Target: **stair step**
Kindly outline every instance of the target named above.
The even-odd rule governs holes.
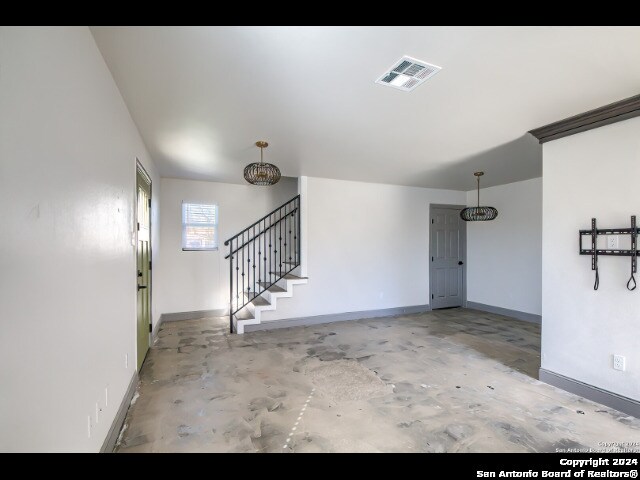
[[[272,304],[263,297],[259,296],[258,296],[251,300],[251,303],[255,306],[268,306]]]
[[[281,275],[279,275],[283,278],[289,280],[303,280],[309,278],[307,277],[302,277],[289,273]],[[270,272],[270,273],[274,274],[278,274],[275,272]]]
[[[286,280],[306,280],[309,278],[307,277],[301,277],[290,273],[285,275],[282,277]]]
[[[287,274],[284,278],[288,280],[306,280],[309,278],[307,277],[303,277],[292,274]]]
[[[267,288],[268,291],[274,293],[287,291],[283,288],[282,288],[277,285],[272,285],[271,287]],[[271,284],[264,282],[259,282],[260,286],[264,288],[268,287]]]
[[[243,294],[247,297],[251,299],[255,297],[259,297],[260,295],[261,294],[256,294],[256,292],[252,290],[250,291],[244,291]]]
[[[294,261],[284,261],[281,263],[285,264],[292,265],[298,265],[298,263]]]
[[[255,318],[247,308],[244,308],[234,315],[237,321],[238,320],[250,320]]]

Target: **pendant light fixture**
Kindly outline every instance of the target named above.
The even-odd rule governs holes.
[[[244,179],[251,184],[265,186],[277,184],[281,177],[281,173],[278,167],[272,164],[263,162],[263,149],[269,146],[266,141],[257,141],[256,145],[260,150],[260,154],[261,158],[259,163],[252,163],[246,166],[244,170]]]
[[[498,215],[497,208],[485,206],[480,206],[480,177],[484,175],[484,172],[475,172],[474,174],[477,180],[477,193],[478,203],[476,207],[467,207],[460,212],[460,217],[465,221],[485,221],[494,220]]]

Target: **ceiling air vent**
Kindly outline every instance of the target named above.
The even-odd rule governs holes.
[[[442,68],[407,56],[404,56],[390,69],[375,81],[379,84],[385,85],[405,91],[411,91],[426,80],[437,73]]]

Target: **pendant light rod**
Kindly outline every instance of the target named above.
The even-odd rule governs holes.
[[[268,147],[269,144],[265,141],[257,141],[255,144],[256,146],[260,148],[261,154],[261,158],[260,163],[264,163],[263,158],[263,149],[267,147]]]
[[[480,185],[479,187],[480,181],[480,177],[484,175],[484,172],[480,171],[478,172],[474,172],[474,176],[476,176],[477,182],[477,205],[479,208],[480,204],[479,200],[480,196],[480,191],[479,193]]]

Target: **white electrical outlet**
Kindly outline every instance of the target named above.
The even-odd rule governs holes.
[[[625,357],[621,355],[613,355],[613,369],[621,371],[625,371]]]
[[[126,353],[125,356],[125,368],[129,369],[128,368],[128,353]]]
[[[379,298],[382,299],[384,298],[384,292],[380,292],[379,294]]]
[[[617,235],[608,235],[607,238],[607,249],[611,249],[614,250],[619,249],[619,236]]]
[[[91,415],[89,415],[88,418],[88,425],[87,423],[88,431],[88,438],[91,438],[91,431],[92,427],[91,420]]]
[[[105,387],[105,407],[109,406],[108,405],[108,387],[109,386]]]

